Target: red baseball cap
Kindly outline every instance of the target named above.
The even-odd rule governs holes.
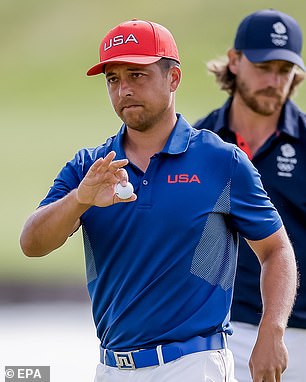
[[[123,63],[121,62],[141,64],[145,65],[154,63],[163,58],[167,58],[172,59],[180,63],[178,51],[175,41],[171,33],[164,26],[152,22],[140,20],[131,20],[120,24],[108,32],[102,41],[100,48],[100,62],[89,69],[87,73],[88,76],[96,75],[104,72],[105,64],[113,62]]]

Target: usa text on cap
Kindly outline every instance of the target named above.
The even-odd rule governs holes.
[[[172,59],[180,63],[178,51],[175,41],[171,33],[164,27],[156,23],[140,20],[131,20],[120,24],[108,32],[102,41],[100,48],[100,62],[88,70],[87,74],[88,76],[104,73],[104,68],[107,63],[116,62],[120,63],[151,64],[163,58],[167,58]]]

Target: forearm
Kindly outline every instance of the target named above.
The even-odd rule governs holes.
[[[79,218],[90,206],[78,202],[76,195],[77,190],[74,190],[60,200],[38,209],[29,217],[24,226],[20,239],[20,245],[25,255],[32,257],[38,257],[46,255],[55,249],[64,244],[67,239],[79,226]]]
[[[288,318],[291,312],[295,299],[297,283],[297,273],[293,250],[289,244],[280,251],[278,251],[278,255],[267,258],[262,265],[261,278],[261,289],[263,305],[263,309],[262,318],[260,324],[260,329],[269,328],[269,330],[284,331],[287,325]]]
[[[261,276],[260,283],[263,308],[262,319],[260,325],[263,326],[267,325],[269,326],[273,325],[280,328],[285,329],[295,298],[297,283],[297,270],[294,252],[284,227],[282,227],[272,235],[265,239],[258,241],[247,241],[258,257],[261,264]]]
[[[286,369],[288,362],[288,353],[284,341],[284,334],[287,323],[295,298],[296,293],[297,273],[294,253],[283,226],[279,231],[267,238],[257,242],[249,242],[259,259],[261,264],[261,292],[263,304],[263,309],[262,318],[259,326],[257,339],[253,349],[249,364],[252,377],[254,381],[280,381],[282,372]]]

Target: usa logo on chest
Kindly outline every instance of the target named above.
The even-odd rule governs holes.
[[[174,175],[168,175],[167,182],[172,184],[175,183],[190,183],[195,182],[200,184],[201,182],[199,178],[196,174],[191,175],[187,174],[176,174]]]

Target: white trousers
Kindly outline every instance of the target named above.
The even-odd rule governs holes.
[[[232,336],[228,336],[228,345],[233,353],[235,364],[235,376],[238,382],[250,382],[252,381],[248,365],[249,359],[257,337],[258,326],[240,322],[232,322],[234,332]],[[287,347],[289,355],[289,361],[287,370],[282,374],[282,382],[299,382],[306,381],[306,329],[287,328],[285,334],[285,343]]]
[[[184,382],[236,382],[234,378],[234,366],[232,352],[228,349],[213,351],[206,351],[189,354],[171,362],[162,365],[132,370],[121,370],[116,367],[105,366],[104,364],[98,364],[96,372],[95,382]]]

